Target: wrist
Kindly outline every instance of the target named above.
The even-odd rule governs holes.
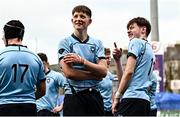
[[[121,93],[117,90],[115,94],[115,98],[121,98],[122,97],[122,93]]]
[[[84,65],[86,60],[85,59],[81,57],[81,64],[83,64]]]
[[[84,59],[79,55],[77,55],[79,60],[78,59],[78,63],[83,64],[84,64]]]
[[[83,65],[87,64],[86,63],[86,59],[83,58]]]

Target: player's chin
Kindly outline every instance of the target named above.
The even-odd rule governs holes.
[[[130,40],[134,38],[134,35],[128,35],[128,36]]]
[[[128,38],[130,39],[128,40],[131,40],[135,37],[133,36]]]
[[[81,25],[76,25],[75,28],[77,30],[83,30],[85,28]]]

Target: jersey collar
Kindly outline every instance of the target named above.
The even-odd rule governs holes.
[[[82,42],[78,37],[73,34],[71,36],[75,39],[81,43],[85,43],[89,41],[89,37],[88,35],[86,40],[85,38],[85,41]]]
[[[50,74],[51,69],[50,69],[45,73],[46,76],[49,72]]]
[[[6,46],[17,46],[26,47],[26,48],[28,47],[23,45],[17,44],[9,44]]]

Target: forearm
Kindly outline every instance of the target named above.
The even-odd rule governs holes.
[[[41,83],[36,85],[36,90],[35,95],[36,99],[38,99],[45,95],[46,87],[45,80],[44,80],[40,82]]]
[[[65,76],[70,79],[77,80],[84,80],[95,79],[99,79],[99,77],[98,77],[92,73],[88,71],[85,71],[72,68],[71,64],[67,64],[62,61],[60,61],[61,67],[62,65],[62,70]]]
[[[84,70],[89,72],[89,73],[98,78],[101,79],[106,76],[107,72],[107,64],[105,60],[106,59],[101,59],[96,63],[98,64],[94,63],[93,63],[78,55],[74,53],[70,53],[66,54],[66,56],[63,56],[65,57],[61,60],[61,64],[65,65],[66,63],[68,66],[67,68],[69,69],[73,65],[70,65],[75,63],[79,64],[82,64],[84,66]],[[72,71],[73,73],[73,70]]]
[[[88,70],[91,74],[92,72],[93,76],[95,76],[99,78],[100,79],[104,78],[107,74],[107,65],[105,60],[99,60],[101,61],[97,64],[90,62],[86,60],[85,59],[84,65],[86,70]]]
[[[98,81],[99,77],[98,77],[92,73],[88,71],[79,70],[77,69],[74,69],[70,71],[72,72],[66,77],[73,80],[84,80],[97,79]]]
[[[121,79],[117,92],[122,93],[120,94],[124,94],[124,93],[126,90],[130,82],[132,74],[127,72],[124,72],[124,73]]]
[[[123,73],[121,62],[120,59],[119,61],[115,61],[116,70],[118,79],[119,84],[120,83]]]
[[[136,63],[136,60],[132,57],[128,57],[127,64],[126,62],[126,67],[120,82],[119,86],[118,91],[123,94],[125,91],[130,82],[132,75],[134,72],[135,67]]]

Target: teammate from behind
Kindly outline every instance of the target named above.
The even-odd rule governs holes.
[[[45,94],[45,75],[43,71],[43,64],[39,57],[34,53],[29,50],[26,46],[22,45],[22,43],[24,32],[25,29],[23,24],[18,20],[11,20],[5,24],[3,29],[4,33],[3,40],[6,47],[1,51],[0,52],[0,106],[0,116],[35,116],[37,115],[36,108],[36,98],[40,98],[42,96]],[[35,98],[35,90],[37,90],[38,94]]]

